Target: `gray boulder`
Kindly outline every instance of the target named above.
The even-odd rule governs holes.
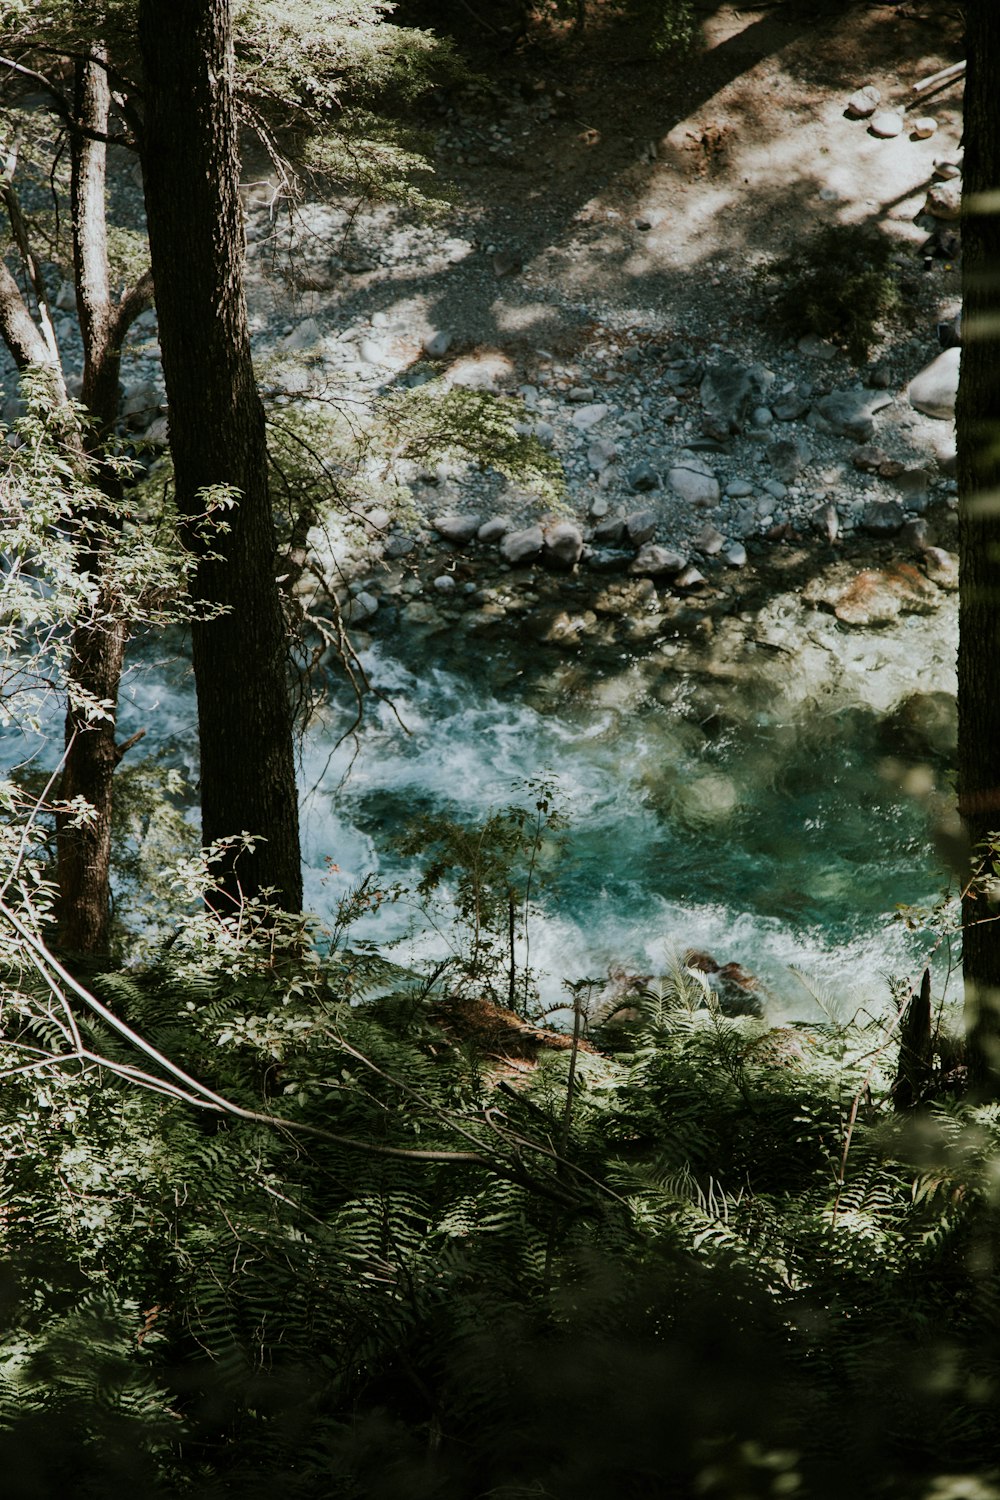
[[[701,383],[700,395],[705,417],[705,428],[712,436],[723,438],[742,431],[752,411],[761,401],[775,377],[761,365],[746,366],[738,362],[728,360],[716,364],[707,371]]]
[[[634,512],[628,515],[625,520],[625,530],[629,540],[634,546],[638,546],[650,540],[655,533],[658,519],[654,511],[647,509]]]
[[[639,551],[631,565],[630,570],[631,574],[649,576],[676,575],[684,569],[686,560],[683,555],[673,550],[655,543],[646,543]]]
[[[892,398],[888,393],[865,388],[835,391],[817,401],[814,409],[828,425],[829,430],[836,435],[850,438],[860,443],[867,443],[874,434],[873,414],[890,403]]]
[[[551,567],[566,571],[571,570],[578,562],[583,550],[583,537],[578,527],[572,522],[564,520],[556,522],[546,527],[543,534],[545,551],[544,560]]]
[[[961,351],[959,345],[945,350],[919,372],[909,384],[906,391],[909,402],[917,410],[934,418],[946,419],[954,416],[958,388]]]
[[[693,506],[715,506],[720,500],[720,486],[715,474],[704,461],[691,455],[682,459],[669,469],[668,478],[671,489],[681,498]]]
[[[516,532],[508,532],[500,542],[500,553],[503,559],[514,567],[533,560],[541,554],[545,544],[544,534],[540,525],[533,526]]]
[[[482,517],[475,515],[466,515],[453,513],[432,518],[431,525],[435,532],[445,540],[457,545],[463,545],[476,537],[482,522]]]
[[[902,530],[905,519],[904,508],[898,500],[872,500],[867,502],[861,512],[858,523],[861,530],[870,535],[878,537],[886,537],[895,535]]]
[[[784,482],[791,482],[812,461],[813,451],[802,435],[796,435],[790,438],[778,439],[770,444],[767,451],[768,460],[777,475]]]

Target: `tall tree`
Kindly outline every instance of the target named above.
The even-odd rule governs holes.
[[[73,273],[83,341],[82,416],[70,406],[44,280],[14,186],[15,157],[10,160],[0,189],[27,294],[5,264],[0,261],[0,333],[22,372],[34,367],[46,373],[53,416],[80,499],[73,518],[79,571],[89,579],[88,599],[72,622],[67,677],[67,712],[57,820],[58,934],[63,949],[88,956],[106,954],[109,942],[112,778],[123,749],[116,741],[117,700],[127,630],[126,615],[114,579],[114,554],[122,500],[120,470],[105,448],[117,413],[122,342],[134,320],[151,301],[152,279],[144,274],[117,298],[112,295],[106,220],[106,158],[111,106],[105,48],[97,41],[74,61],[70,97],[40,75],[47,101],[69,134]]]
[[[224,889],[231,898],[273,887],[283,908],[300,910],[302,891],[291,705],[287,685],[287,632],[278,585],[264,415],[253,372],[243,278],[244,239],[239,187],[238,125],[234,103],[234,57],[229,0],[139,0],[139,33],[144,79],[143,156],[148,230],[154,275],[178,512],[184,517],[186,542],[197,554],[194,595],[222,612],[191,627],[198,703],[203,842],[238,839],[244,830],[263,840],[247,853],[234,846],[223,868]],[[231,508],[209,514],[219,492],[228,492]]]
[[[1000,9],[993,0],[968,0],[963,225],[963,350],[957,414],[960,500],[959,807],[974,851],[1000,828],[1000,686],[996,677],[1000,650],[1000,93],[996,85],[996,60],[1000,53]],[[993,857],[974,854],[975,875],[963,901],[963,959],[972,1087],[978,1092],[996,1094],[1000,1085],[1000,912]]]

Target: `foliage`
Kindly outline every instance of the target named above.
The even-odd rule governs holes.
[[[781,326],[794,337],[811,334],[841,342],[854,362],[862,363],[880,339],[880,325],[900,311],[901,299],[894,267],[892,243],[877,230],[862,226],[833,224],[825,227],[789,256],[775,262],[767,273],[781,283],[773,304]]]

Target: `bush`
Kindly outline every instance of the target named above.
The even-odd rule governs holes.
[[[880,325],[900,309],[901,299],[892,266],[893,245],[876,230],[863,226],[833,225],[825,227],[800,249],[773,265],[772,274],[783,282],[773,305],[782,328],[796,338],[810,333],[840,343],[855,363],[862,364],[878,341]]]

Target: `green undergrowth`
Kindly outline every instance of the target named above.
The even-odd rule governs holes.
[[[7,1496],[96,1495],[428,1497],[873,1496],[996,1496],[998,1348],[997,1251],[1000,1113],[953,1103],[900,1118],[890,1108],[895,1005],[847,1024],[783,1027],[719,1014],[701,976],[678,967],[571,1048],[522,1023],[522,1048],[499,1009],[336,942],[322,957],[303,934],[243,912],[195,916],[141,968],[105,973],[93,982],[103,1018],[22,938],[4,972],[0,1143],[4,1170],[0,1233],[0,1450]],[[124,1022],[155,1051],[141,1053],[117,1023]]]

